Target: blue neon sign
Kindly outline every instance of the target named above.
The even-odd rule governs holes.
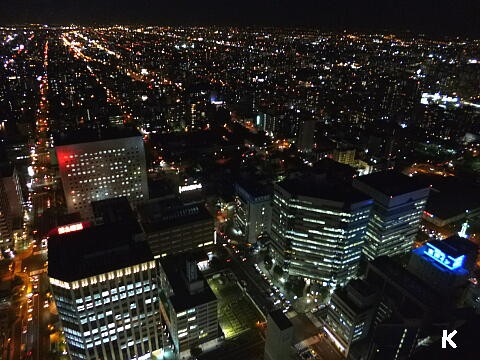
[[[444,252],[428,242],[425,247],[424,254],[428,256],[445,267],[450,270],[454,270],[459,268],[462,266],[465,259],[465,255],[461,255],[456,258],[444,253]]]

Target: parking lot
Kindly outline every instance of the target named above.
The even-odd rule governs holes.
[[[211,278],[207,280],[210,286],[217,297],[219,302],[219,317],[220,325],[225,335],[226,340],[237,336],[248,330],[256,327],[258,323],[262,322],[262,317],[255,306],[244,292],[238,285],[232,273],[227,274],[223,274],[216,278]]]

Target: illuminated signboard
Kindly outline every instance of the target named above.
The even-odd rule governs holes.
[[[424,254],[428,256],[437,262],[445,267],[450,270],[454,270],[459,268],[462,266],[465,259],[465,255],[461,255],[456,258],[444,253],[444,252],[428,242],[425,247]]]
[[[202,184],[198,183],[200,184],[195,184],[183,186],[179,186],[179,193],[181,193],[195,190],[202,189]]]
[[[74,223],[76,224],[65,225],[67,226],[62,226],[57,228],[58,234],[60,235],[72,232],[79,231],[84,229],[83,223]]]

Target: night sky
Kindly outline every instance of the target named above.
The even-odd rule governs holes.
[[[480,0],[474,0],[355,0],[246,0],[242,1],[220,0],[43,0],[0,0],[0,23],[47,23],[51,24],[68,23],[146,23],[160,25],[206,25],[210,24],[229,25],[247,25],[312,26],[327,30],[355,30],[366,31],[383,30],[424,32],[433,35],[467,35],[477,37],[480,33]]]

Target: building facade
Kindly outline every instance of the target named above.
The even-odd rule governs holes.
[[[364,235],[370,214],[371,202],[370,198],[352,188],[348,185],[323,178],[317,178],[313,175],[304,174],[296,178],[288,179],[275,185],[273,198],[272,213],[272,227],[271,232],[273,256],[275,262],[290,276],[296,276],[318,281],[325,285],[332,285],[344,283],[355,275],[359,264]]]
[[[269,232],[271,224],[271,195],[266,189],[257,184],[235,184],[235,191],[236,195],[235,200],[235,215],[234,220],[235,228],[239,230],[247,243],[255,244],[259,236]]]
[[[338,148],[333,151],[333,159],[338,162],[341,163],[352,166],[355,166],[355,158],[356,150],[352,148],[353,149],[338,149]]]
[[[15,230],[22,230],[23,216],[23,200],[21,188],[17,172],[13,165],[9,164],[2,164],[0,167],[0,229],[0,249],[6,250],[8,249],[13,250],[15,245]]]
[[[210,346],[217,344],[223,337],[219,327],[218,314],[218,300],[199,270],[196,263],[184,254],[174,256],[167,257],[160,259],[161,295],[161,312],[166,323],[172,341],[175,354],[181,359],[189,359],[193,348],[199,347],[205,350]]]
[[[168,198],[164,199],[154,199],[142,205],[138,208],[142,226],[145,232],[147,241],[148,241],[155,257],[161,257],[193,250],[203,250],[208,251],[213,247],[215,242],[214,231],[214,222],[213,218],[207,210],[203,202],[186,204],[176,198]]]
[[[130,229],[116,225],[93,227],[54,236],[49,239],[49,275],[52,292],[58,311],[71,359],[109,359],[113,360],[144,359],[164,352],[164,337],[159,306],[159,282],[156,263],[145,241],[131,237]]]
[[[378,298],[377,309],[371,325],[372,329],[369,339],[367,359],[406,359],[410,358],[420,341],[435,333],[440,334],[440,329],[449,329],[455,320],[455,316],[448,301],[437,293],[434,289],[389,257],[383,256],[368,262],[364,280],[378,292]]]
[[[371,323],[376,311],[376,292],[367,283],[362,280],[356,279],[348,283],[345,287],[336,289],[332,295],[328,308],[325,323],[325,331],[330,339],[345,357],[348,357],[350,347],[353,343],[366,338],[369,333]]]
[[[420,226],[421,217],[429,195],[429,188],[417,183],[414,178],[395,172],[381,172],[355,178],[353,182],[354,187],[368,195],[374,200],[374,204],[366,235],[366,241],[363,252],[368,260],[384,255],[389,256],[410,253]]]
[[[293,351],[294,328],[291,322],[282,311],[281,308],[270,313],[267,320],[267,330],[265,342],[265,351],[264,356],[265,360],[287,360],[292,359]]]
[[[55,148],[68,211],[70,213],[79,212],[84,220],[93,220],[93,215],[90,203],[94,201],[124,196],[134,205],[148,198],[148,190],[145,153],[143,140],[140,134],[130,131],[104,130],[97,133],[90,131],[82,132],[76,137],[59,138],[55,143]]]

